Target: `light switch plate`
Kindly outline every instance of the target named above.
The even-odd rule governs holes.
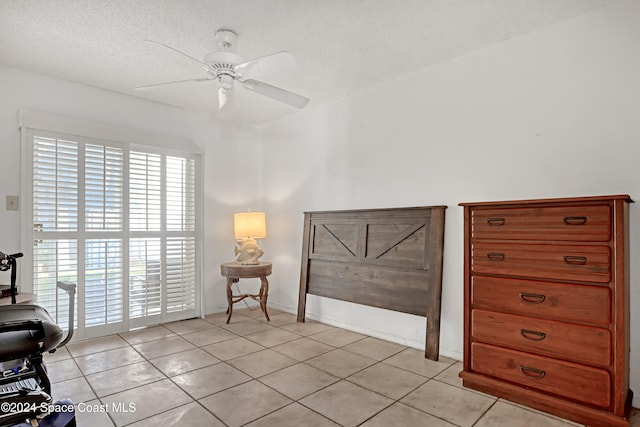
[[[19,196],[15,196],[7,195],[6,198],[6,210],[13,210],[17,211],[19,207]]]

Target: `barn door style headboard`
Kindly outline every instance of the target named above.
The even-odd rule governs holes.
[[[425,357],[434,360],[438,360],[439,346],[445,206],[357,210],[305,212],[299,300],[297,321],[305,322],[306,295],[311,294],[426,317],[426,334]]]

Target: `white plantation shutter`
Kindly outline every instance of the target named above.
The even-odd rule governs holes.
[[[79,143],[70,139],[40,136],[33,139],[33,174],[32,191],[33,195],[32,212],[34,236],[33,242],[33,290],[38,296],[38,302],[46,307],[55,320],[66,326],[68,322],[68,298],[60,299],[56,285],[57,281],[77,281],[77,240],[67,238],[67,232],[77,232],[78,216],[78,167]]]
[[[192,159],[179,158],[169,156],[167,159],[167,178],[166,182],[167,230],[176,231],[194,231],[196,222],[195,205],[195,192],[196,178],[195,161]]]
[[[161,252],[161,242],[159,238],[149,238],[147,239],[131,239],[130,245],[129,304],[130,317],[133,319],[138,318],[150,318],[161,314],[162,297]]]
[[[175,238],[168,238],[166,247],[167,255],[166,289],[167,301],[166,312],[180,312],[186,310],[195,310],[196,299],[195,290],[196,273],[195,268],[195,238],[191,237],[186,238],[180,237]]]
[[[57,290],[56,283],[62,281],[77,282],[77,241],[73,239],[48,239],[35,241],[33,251],[33,289],[37,296],[37,302],[48,310],[55,321],[64,327],[68,326],[69,300],[63,291]]]
[[[161,189],[162,185],[161,164],[161,155],[138,152],[131,152],[130,161],[130,226],[131,230],[151,231],[161,231]]]
[[[123,267],[122,239],[88,239],[85,243],[85,281],[84,292],[85,300],[84,309],[85,313],[84,318],[85,327],[92,327],[123,322],[124,318],[123,310],[124,302]]]
[[[198,191],[199,162],[197,157],[146,149],[138,146],[133,150],[126,144],[29,130],[26,138],[28,146],[33,227],[29,241],[33,241],[33,265],[31,281],[39,301],[63,326],[67,323],[68,299],[65,293],[55,288],[58,280],[78,283],[76,320],[78,337],[89,337],[124,331],[128,328],[199,316],[200,298],[199,260],[196,249],[199,244]]]
[[[194,233],[196,226],[195,194],[196,174],[195,160],[168,156],[166,162],[167,166],[166,199],[166,227],[169,232],[187,232],[183,236],[175,237],[168,237],[166,243],[166,282],[167,286],[166,311],[170,313],[195,310],[196,306],[195,284],[196,280],[196,242]]]
[[[100,145],[86,144],[85,149],[85,230],[89,231],[104,230],[122,231],[124,218],[124,149],[117,147],[111,147]]]
[[[77,195],[78,181],[78,142],[60,139],[40,137],[35,137],[33,143],[33,166],[34,170],[33,191],[33,218],[34,226],[41,229],[40,231],[68,231],[77,230],[78,212],[78,199]]]

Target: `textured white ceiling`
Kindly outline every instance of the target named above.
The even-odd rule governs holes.
[[[231,29],[239,35],[237,53],[246,60],[286,49],[294,54],[299,64],[298,68],[262,78],[266,82],[309,97],[311,101],[307,108],[347,96],[361,90],[505,40],[516,37],[610,4],[618,0],[0,0],[0,64],[36,72],[190,109],[203,109],[217,115],[216,82],[178,84],[144,91],[133,91],[134,87],[174,80],[205,77],[197,65],[161,46],[143,42],[147,38],[168,44],[199,59],[216,49],[214,35],[219,28]],[[223,117],[245,124],[257,125],[294,113],[296,109],[242,89],[236,85],[232,109]]]

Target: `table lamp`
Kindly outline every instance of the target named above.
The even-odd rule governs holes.
[[[259,264],[258,259],[263,255],[263,251],[260,247],[255,239],[266,237],[266,217],[264,212],[248,212],[244,213],[234,213],[234,235],[238,245],[233,249],[236,256],[235,263],[245,265],[254,265]]]

